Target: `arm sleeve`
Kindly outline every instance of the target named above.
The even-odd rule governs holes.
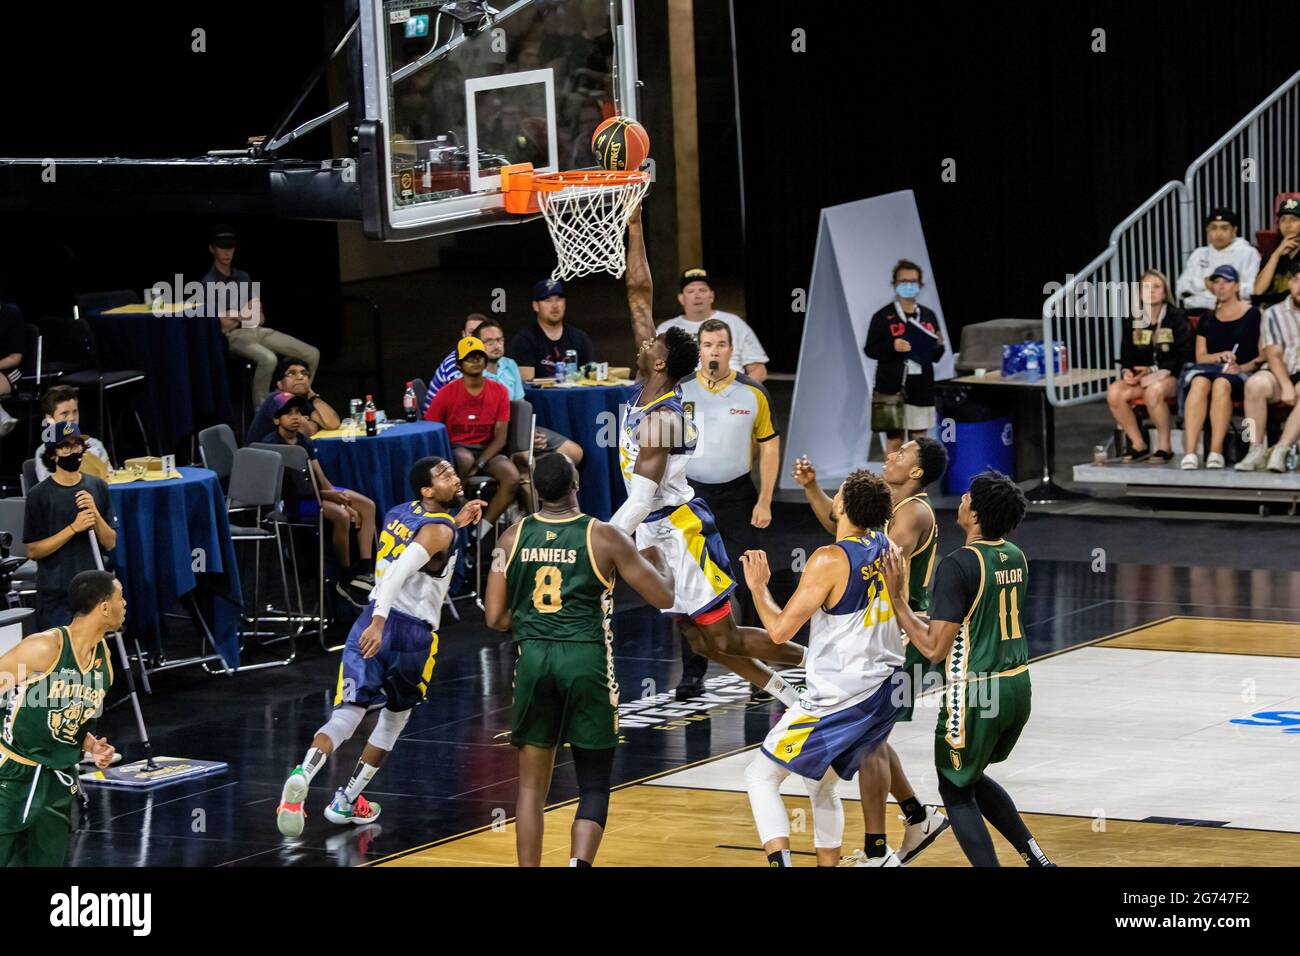
[[[446,423],[446,418],[449,392],[444,389],[433,396],[425,413],[424,418],[429,421]]]
[[[629,482],[629,495],[625,502],[611,518],[610,523],[624,531],[628,535],[634,537],[636,527],[641,524],[650,513],[654,495],[658,487],[657,483],[641,475],[633,474]]]
[[[1175,293],[1179,301],[1205,290],[1204,285],[1195,264],[1200,257],[1201,249],[1198,248],[1192,252],[1176,282]]]
[[[757,402],[757,408],[752,433],[752,437],[759,442],[764,442],[776,437],[778,433],[775,429],[771,414],[771,407],[768,393],[760,384],[750,380],[746,383],[754,390]]]
[[[878,311],[872,318],[870,323],[866,342],[864,346],[864,351],[867,356],[878,361],[887,360],[892,349],[892,336],[889,334],[887,316]]]
[[[494,422],[510,422],[510,402],[509,393],[506,387],[498,382],[490,382],[495,397]]]
[[[1122,339],[1120,351],[1120,364],[1122,368],[1132,369],[1140,360],[1133,342],[1134,321],[1128,319],[1123,326]]]
[[[23,543],[28,544],[50,537],[53,532],[48,526],[46,509],[40,506],[41,502],[40,496],[29,494],[25,502]]]
[[[411,575],[418,572],[429,561],[431,557],[422,545],[412,541],[404,550],[399,558],[381,571],[377,568],[379,579],[371,595],[375,603],[374,615],[387,617],[402,586]]]
[[[963,547],[949,555],[940,563],[936,571],[933,588],[933,601],[930,613],[931,620],[959,623],[964,621],[978,594],[980,582],[980,566],[978,557],[968,548]]]
[[[763,348],[757,335],[749,325],[745,323],[743,341],[741,352],[741,366],[751,364],[765,364],[769,362],[769,357]]]

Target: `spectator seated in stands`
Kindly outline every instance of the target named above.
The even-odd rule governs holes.
[[[46,391],[42,399],[42,433],[49,424],[71,422],[79,425],[79,405],[77,388],[65,385],[56,385]],[[80,467],[80,473],[106,479],[110,466],[109,455],[104,445],[97,439],[81,433],[85,454]],[[33,454],[37,479],[43,481],[51,472],[46,463],[45,444],[40,444]]]
[[[1164,464],[1172,459],[1172,410],[1168,402],[1176,397],[1178,381],[1184,365],[1193,359],[1193,331],[1185,313],[1170,303],[1168,279],[1158,270],[1147,270],[1140,278],[1140,304],[1128,322],[1121,348],[1121,377],[1110,384],[1106,397],[1117,426],[1123,430],[1128,440],[1128,449],[1122,460],[1126,462],[1151,461]],[[1158,447],[1153,451],[1147,443],[1145,430],[1140,427],[1132,403],[1141,400],[1158,431]]]
[[[443,359],[430,377],[425,395],[421,397],[420,414],[425,414],[433,398],[446,384],[460,377],[459,362],[455,348]],[[487,320],[487,316],[479,313],[467,315],[459,340],[468,337],[475,337],[480,324]]]
[[[24,323],[21,313],[15,308],[5,309],[0,307],[0,399],[13,393],[21,377],[20,366],[24,358]],[[0,403],[0,436],[8,435],[17,424],[17,420]]]
[[[576,354],[576,362],[580,367],[594,360],[594,348],[587,333],[565,323],[566,309],[566,298],[563,284],[553,279],[544,279],[535,284],[532,296],[532,308],[538,320],[517,332],[511,343],[511,356],[518,365],[524,381],[529,382],[535,377],[554,377],[556,364],[564,362],[566,352],[572,349]]]
[[[488,505],[480,530],[482,537],[514,499],[519,485],[519,474],[513,463],[502,453],[506,444],[510,412],[509,397],[505,386],[485,378],[484,371],[487,361],[487,352],[481,340],[475,337],[465,337],[458,342],[457,352],[461,377],[450,382],[437,393],[425,414],[427,420],[446,424],[458,474],[463,478],[486,474],[497,480],[499,487]]]
[[[1290,279],[1300,271],[1300,200],[1288,197],[1279,207],[1277,221],[1281,241],[1269,258],[1262,266],[1254,282],[1255,302],[1263,308],[1284,301],[1288,295]]]
[[[683,309],[683,314],[660,323],[655,330],[657,335],[663,334],[669,326],[682,328],[698,338],[701,324],[709,319],[718,319],[726,324],[734,340],[730,368],[745,374],[758,383],[764,382],[767,374],[766,363],[770,360],[753,329],[737,314],[714,309],[715,293],[711,286],[708,274],[702,267],[685,270],[680,278],[679,303]]]
[[[1260,267],[1260,253],[1244,239],[1238,237],[1239,219],[1232,210],[1216,207],[1207,217],[1205,225],[1207,244],[1194,250],[1177,282],[1176,289],[1181,307],[1198,315],[1217,309],[1218,305],[1211,283],[1211,277],[1218,268],[1225,265],[1232,267],[1238,276],[1241,287],[1248,291],[1243,297],[1248,302]]]
[[[1238,273],[1231,265],[1217,267],[1210,279],[1217,303],[1215,311],[1201,318],[1196,331],[1195,366],[1184,375],[1184,456],[1180,464],[1185,471],[1200,468],[1199,446],[1208,408],[1211,425],[1211,446],[1205,460],[1206,469],[1224,468],[1223,445],[1233,414],[1233,402],[1243,397],[1245,381],[1264,361],[1259,355],[1260,311],[1239,299]]]
[[[322,430],[332,430],[341,427],[340,415],[316,393],[312,385],[311,371],[306,361],[297,358],[287,357],[279,359],[274,372],[274,389],[261,404],[246,432],[252,442],[275,429],[272,415],[277,399],[277,392],[288,392],[302,399],[306,415],[299,433],[309,438]]]
[[[1273,471],[1285,471],[1285,458],[1290,446],[1296,441],[1297,434],[1288,434],[1297,418],[1295,411],[1297,404],[1296,382],[1300,382],[1300,271],[1289,275],[1289,294],[1286,299],[1268,308],[1262,315],[1260,345],[1267,367],[1256,372],[1246,381],[1244,406],[1251,440],[1250,452],[1234,467],[1241,471],[1251,471],[1266,467]],[[1266,461],[1268,404],[1279,402],[1291,409],[1281,440]]]
[[[372,570],[376,507],[373,501],[356,491],[333,486],[320,466],[313,440],[302,434],[302,427],[308,416],[303,397],[287,392],[275,393],[272,416],[274,430],[262,438],[261,443],[295,445],[304,449],[320,492],[320,511],[329,527],[334,554],[345,572],[335,586],[339,594],[354,604],[364,605],[366,601],[348,588],[368,593],[375,583]],[[285,496],[284,513],[293,520],[313,520],[317,514],[316,500]],[[357,530],[357,556],[353,562],[351,551],[351,532],[354,526]]]
[[[315,347],[265,325],[261,301],[248,273],[232,267],[237,238],[230,226],[220,225],[213,228],[210,238],[209,251],[212,256],[212,265],[202,279],[209,306],[220,320],[222,331],[226,335],[231,352],[254,363],[255,367],[251,384],[253,404],[261,402],[271,387],[272,377],[278,356],[299,356],[308,363],[309,377],[313,378],[321,356]]]

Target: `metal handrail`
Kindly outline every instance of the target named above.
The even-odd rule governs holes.
[[[1300,71],[1297,71],[1223,135],[1188,166],[1184,178],[1184,202],[1182,232],[1184,253],[1202,244],[1198,231],[1206,213],[1215,205],[1229,205],[1237,210],[1241,219],[1240,235],[1249,239],[1255,230],[1271,223],[1271,197],[1286,183],[1294,187],[1297,161],[1300,156]],[[1239,165],[1246,159],[1254,160],[1255,178],[1243,181]]]
[[[1178,218],[1184,184],[1172,180],[1158,189],[1112,230],[1107,248],[1045,301],[1042,313],[1045,342],[1065,341],[1069,347],[1069,366],[1075,370],[1107,371],[1114,366],[1123,332],[1122,323],[1131,310],[1133,285],[1144,270],[1154,264],[1168,273],[1177,262]],[[1049,402],[1057,407],[1081,404],[1103,398],[1110,380],[1102,376],[1061,375],[1056,371],[1056,363],[1049,357],[1044,366],[1044,381]],[[1086,283],[1081,304],[1078,292],[1081,283]]]

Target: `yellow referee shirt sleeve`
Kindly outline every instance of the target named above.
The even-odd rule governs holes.
[[[770,403],[766,391],[760,387],[750,383],[748,386],[754,394],[756,405],[752,435],[757,442],[764,442],[776,436],[776,432],[772,419]]]

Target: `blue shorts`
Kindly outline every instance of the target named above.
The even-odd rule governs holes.
[[[841,779],[850,780],[856,775],[860,762],[885,742],[898,716],[899,708],[893,698],[894,681],[891,674],[871,696],[849,707],[818,717],[797,705],[786,712],[761,745],[762,753],[797,775],[820,781],[829,767],[834,769]]]
[[[308,521],[315,520],[320,514],[320,504],[313,498],[292,498],[286,497],[283,501],[283,513],[292,521]],[[343,492],[351,490],[346,488],[336,486],[333,490]]]
[[[380,650],[373,658],[362,658],[359,646],[360,636],[371,622],[375,606],[372,601],[362,612],[353,625],[343,650],[334,705],[354,704],[367,708],[383,705],[394,712],[407,710],[424,701],[434,668],[439,636],[427,622],[393,609],[386,618]]]

